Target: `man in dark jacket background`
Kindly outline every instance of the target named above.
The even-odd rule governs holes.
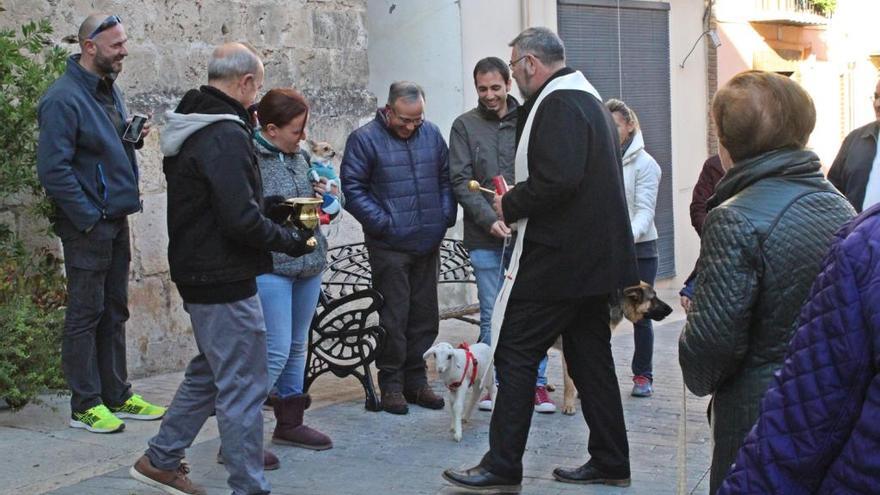
[[[507,225],[517,222],[519,236],[502,293],[509,293],[509,302],[503,310],[497,302],[492,326],[503,315],[495,358],[499,388],[489,434],[490,450],[476,467],[463,471],[446,470],[443,477],[454,485],[475,491],[520,491],[523,471],[522,461],[532,417],[534,385],[539,361],[561,334],[568,369],[580,394],[582,410],[589,429],[588,450],[592,459],[576,469],[555,468],[553,475],[559,481],[578,484],[599,483],[628,486],[630,482],[629,452],[620,393],[611,352],[608,295],[619,288],[638,284],[633,238],[626,206],[617,131],[611,116],[584,75],[566,66],[563,42],[548,28],[528,28],[509,43],[513,48],[509,66],[526,101],[520,109],[516,166],[518,184],[506,194],[495,197],[495,204]]]
[[[829,171],[827,178],[833,185],[845,195],[857,212],[861,212],[880,201],[880,153],[878,153],[878,134],[880,130],[880,82],[878,82],[873,96],[873,107],[876,117],[875,121],[854,130],[845,138]]]
[[[413,82],[400,81],[391,84],[387,105],[378,110],[375,119],[353,132],[348,138],[341,168],[343,191],[348,201],[345,207],[361,223],[372,270],[372,285],[385,298],[379,320],[388,333],[384,349],[377,360],[378,376],[383,410],[396,414],[407,414],[407,402],[433,409],[441,409],[445,402],[433,392],[427,382],[424,355],[440,331],[437,283],[439,268],[439,246],[448,227],[454,226],[456,218],[456,207],[449,178],[446,143],[437,127],[424,119],[425,96],[422,88]]]
[[[698,236],[702,236],[703,225],[709,211],[708,202],[714,193],[716,185],[724,175],[724,171],[722,167],[720,157],[716,154],[708,158],[702,166],[701,171],[692,193],[692,200],[690,204],[690,216],[692,224]],[[697,272],[693,271],[686,280],[684,286],[679,293],[681,304],[685,311],[689,311],[692,299]]]
[[[37,154],[37,167],[40,180],[54,206],[53,228],[62,241],[68,294],[62,345],[62,367],[71,392],[71,426],[99,433],[119,432],[125,426],[120,418],[151,420],[161,418],[166,409],[151,404],[131,392],[127,379],[125,325],[129,315],[127,306],[130,244],[127,216],[141,210],[135,149],[143,144],[142,138],[150,131],[145,127],[137,144],[121,139],[129,119],[122,93],[114,83],[127,55],[127,37],[120,19],[113,15],[91,14],[81,24],[78,34],[81,53],[68,58],[66,72],[52,85],[40,101],[38,110],[40,130]]]
[[[703,225],[709,210],[708,205],[709,198],[714,194],[715,187],[720,180],[724,173],[719,156],[717,154],[708,158],[701,167],[701,171],[692,193],[692,200],[689,207],[691,222],[699,237],[702,235]]]
[[[509,92],[511,88],[510,74],[506,63],[496,57],[488,57],[476,62],[473,75],[479,104],[453,121],[450,135],[449,166],[454,195],[464,210],[464,245],[468,251],[476,281],[480,312],[480,329],[479,342],[491,343],[491,321],[495,302],[513,246],[510,228],[499,219],[492,206],[493,197],[481,191],[471,191],[468,183],[476,179],[484,188],[493,189],[493,177],[502,175],[508,184],[514,184],[514,157],[516,150],[516,137],[518,102]],[[552,413],[557,410],[546,389],[546,375],[547,357],[540,363],[535,390],[535,411],[543,413]],[[480,402],[480,410],[492,410],[491,400],[486,396]]]
[[[199,354],[192,359],[158,434],[149,441],[149,449],[129,471],[135,479],[171,493],[199,494],[205,492],[186,477],[186,469],[179,463],[209,415],[216,413],[230,485],[235,495],[269,494],[269,485],[263,473],[263,419],[261,407],[268,393],[265,325],[256,286],[256,276],[272,270],[271,250],[298,256],[312,250],[305,242],[312,234],[276,225],[262,214],[262,182],[252,142],[252,122],[246,108],[253,103],[265,75],[262,63],[251,47],[231,42],[215,49],[208,67],[208,85],[189,91],[169,118],[161,140],[167,184],[170,270],[191,320]]]

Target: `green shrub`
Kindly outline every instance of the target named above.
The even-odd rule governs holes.
[[[21,407],[43,390],[64,387],[60,364],[60,338],[62,329],[65,288],[60,261],[46,250],[28,251],[6,225],[0,225],[0,343],[0,396],[14,408]],[[32,195],[36,200],[37,211],[45,215],[49,210],[36,174],[37,110],[39,99],[49,86],[64,70],[67,53],[62,49],[52,45],[49,35],[53,32],[48,21],[24,23],[19,33],[13,30],[0,30],[0,197],[21,193]]]
[[[28,252],[23,245],[7,228],[0,226],[0,305],[0,365],[0,395],[14,408],[21,407],[44,390],[63,388],[65,384],[60,368],[60,348],[64,314],[65,288],[64,279],[61,273],[61,261],[47,250]]]
[[[13,30],[0,30],[0,197],[23,192],[32,194],[39,198],[44,198],[36,172],[36,151],[38,131],[37,122],[37,107],[39,99],[53,81],[62,74],[66,66],[67,52],[60,47],[52,45],[50,38],[53,29],[47,20],[25,23],[20,29],[20,35]],[[44,214],[48,212],[47,200],[35,205]]]

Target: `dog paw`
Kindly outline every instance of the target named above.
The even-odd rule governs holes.
[[[462,434],[461,433],[457,433],[453,435],[454,439],[456,442],[460,442],[462,438]]]
[[[564,405],[562,411],[564,415],[574,415],[576,412],[576,407],[573,405]]]

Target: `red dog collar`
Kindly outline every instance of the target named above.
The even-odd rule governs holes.
[[[466,361],[462,376],[458,381],[448,385],[448,388],[453,391],[457,389],[464,383],[467,378],[469,369],[470,369],[470,377],[469,386],[471,386],[475,383],[478,367],[478,363],[467,343],[463,342],[457,347],[466,351]]]

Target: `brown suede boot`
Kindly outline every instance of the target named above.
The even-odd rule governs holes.
[[[430,409],[442,409],[446,403],[443,398],[435,394],[430,385],[424,384],[417,388],[409,390],[405,390],[403,394],[407,402],[411,403]]]
[[[275,454],[268,450],[264,449],[263,454],[264,466],[264,470],[268,471],[280,469],[280,461]],[[219,464],[226,464],[222,453],[222,445],[217,454],[216,461]]]
[[[274,413],[277,421],[272,438],[272,443],[282,445],[290,445],[315,450],[327,450],[333,447],[331,439],[326,435],[303,424],[304,410],[311,406],[311,397],[307,394],[300,394],[284,398],[277,398],[274,403]]]

